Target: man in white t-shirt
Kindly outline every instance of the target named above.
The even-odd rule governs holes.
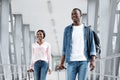
[[[90,48],[91,46],[90,52],[88,52],[87,47],[87,38],[86,31],[87,31],[85,26],[83,25],[81,21],[82,13],[80,9],[76,8],[75,8],[72,10],[71,17],[73,21],[73,23],[65,28],[64,32],[63,43],[63,53],[61,58],[61,62],[59,66],[58,67],[59,70],[66,68],[64,66],[64,62],[66,59],[67,65],[67,77],[68,75],[67,79],[70,80],[75,80],[76,78],[77,73],[78,75],[78,80],[86,80],[86,76],[88,69],[88,64],[90,61],[90,70],[92,71],[95,67],[95,58],[96,52],[95,45],[92,32],[91,28],[90,30],[90,40],[91,44]]]

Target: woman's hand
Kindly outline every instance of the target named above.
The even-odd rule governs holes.
[[[27,72],[34,72],[34,71],[31,67],[28,71],[27,69]]]
[[[48,69],[48,74],[51,74],[52,72],[52,70]]]

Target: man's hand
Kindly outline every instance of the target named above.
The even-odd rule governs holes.
[[[93,71],[95,67],[95,56],[93,55],[91,56],[90,67],[90,71]]]
[[[61,70],[66,69],[64,65],[65,64],[59,64],[61,65],[57,65],[55,70]]]
[[[93,71],[95,67],[95,61],[90,61],[90,71]]]
[[[55,69],[55,70],[59,70],[66,69],[64,65],[65,57],[65,55],[62,55],[61,60],[61,61],[60,65],[57,65]]]

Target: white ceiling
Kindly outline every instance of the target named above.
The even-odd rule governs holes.
[[[87,13],[87,0],[13,0],[11,1],[12,5],[12,13],[15,14],[22,14],[23,16],[23,23],[26,24],[30,24],[30,29],[31,31],[35,31],[35,33],[38,29],[42,29],[45,30],[46,34],[46,39],[45,37],[46,41],[47,41],[51,44],[52,48],[52,54],[55,55],[61,55],[62,49],[63,32],[65,27],[66,26],[72,23],[71,16],[71,10],[75,7],[77,7],[81,9],[83,13]]]

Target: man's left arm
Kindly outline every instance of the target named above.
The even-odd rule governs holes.
[[[93,33],[91,28],[90,30],[90,35],[91,41],[90,39],[91,43],[90,41],[91,45],[91,48],[90,53],[91,57],[90,64],[90,69],[91,71],[94,70],[95,66],[96,53],[96,49],[94,39]]]

